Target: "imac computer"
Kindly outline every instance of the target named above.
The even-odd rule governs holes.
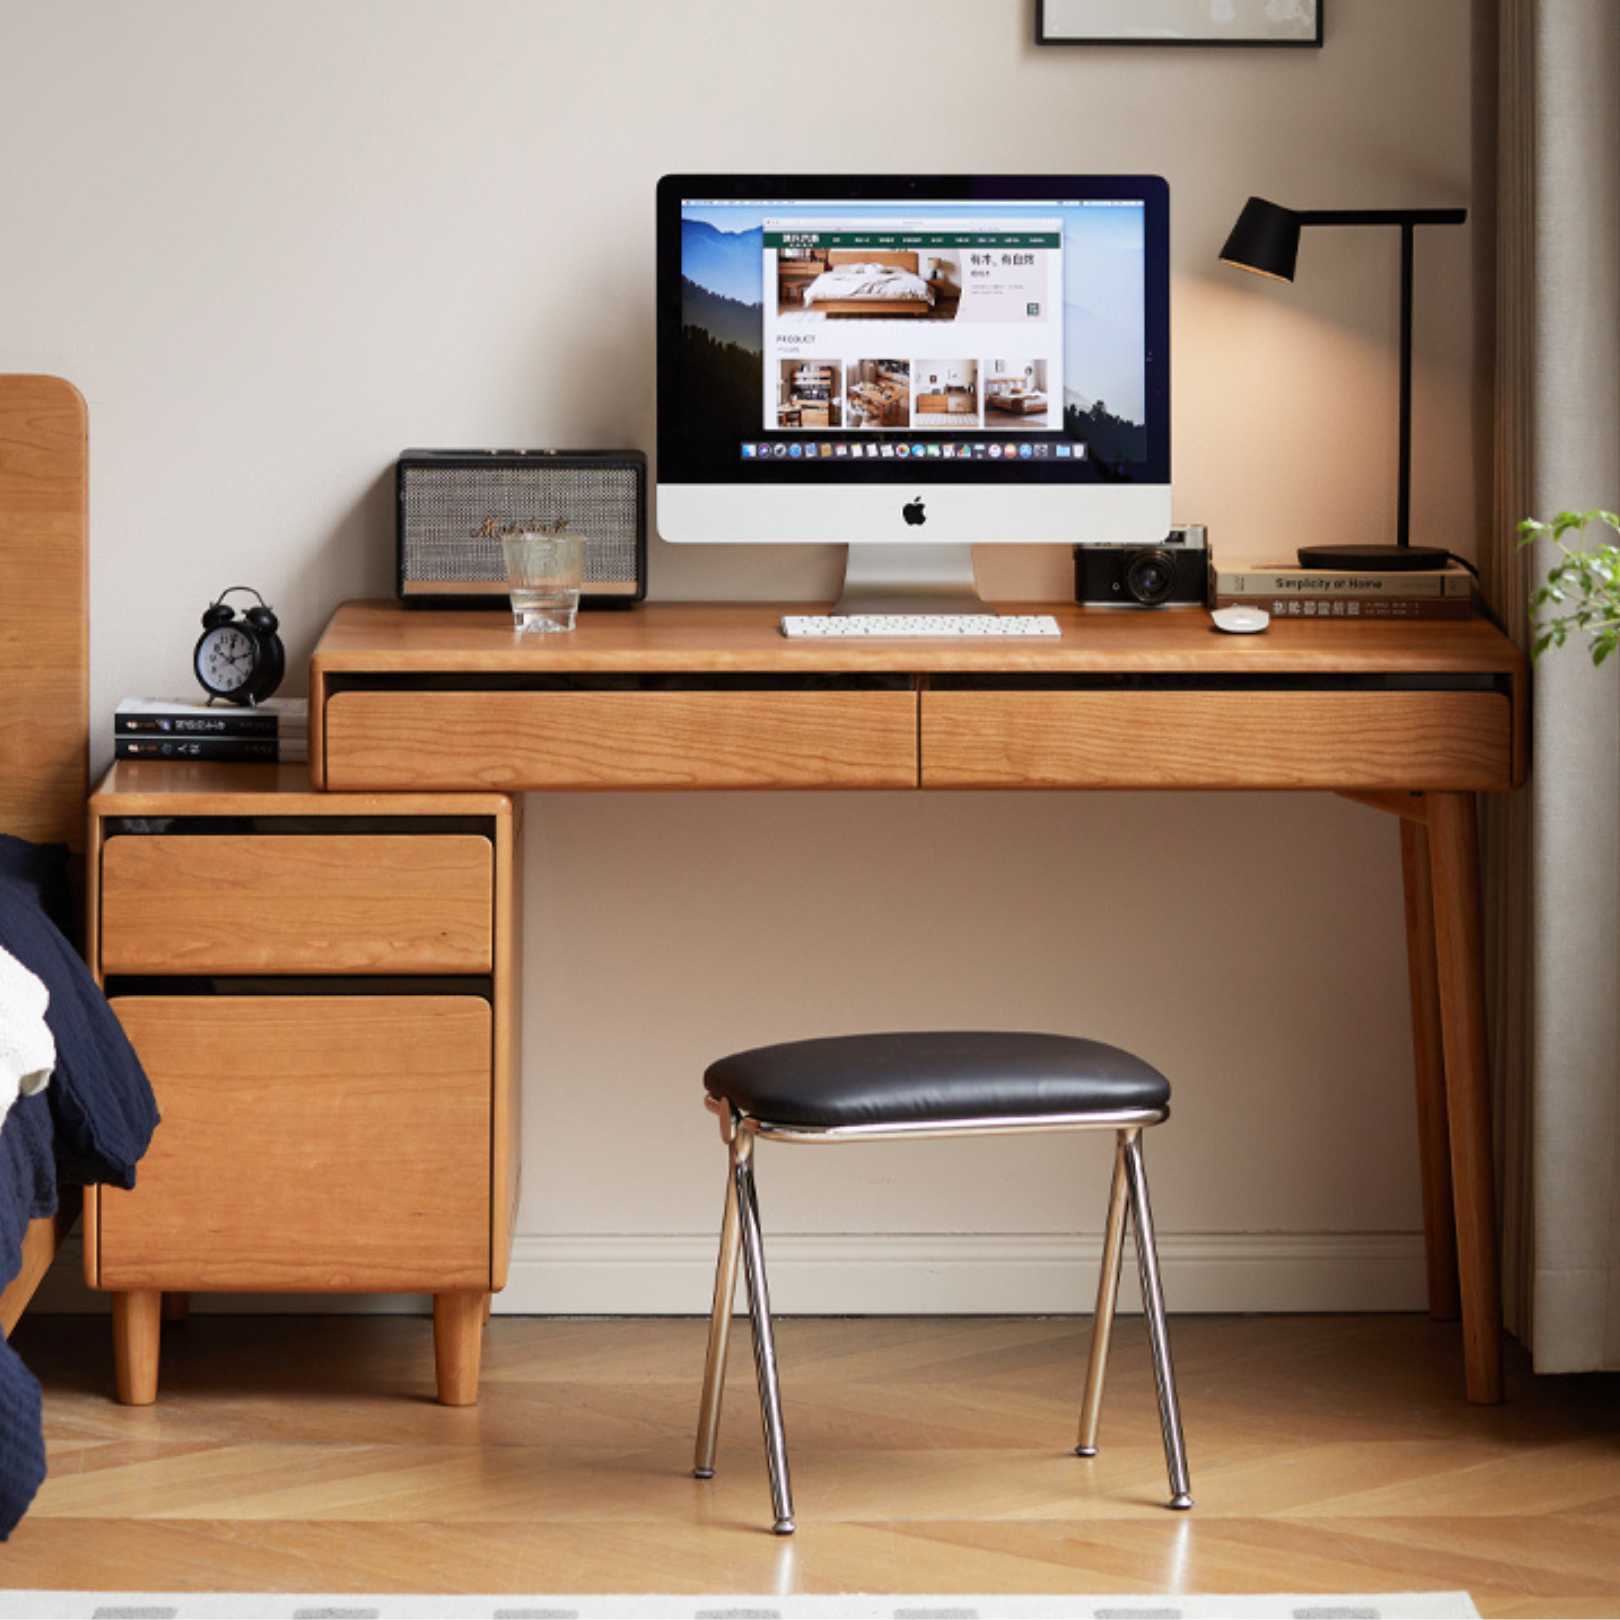
[[[971,546],[999,542],[1160,544],[1170,531],[1168,188],[1162,178],[1123,176],[674,176],[660,180],[657,205],[657,530],[668,542],[847,543],[844,612],[986,612],[973,587]]]

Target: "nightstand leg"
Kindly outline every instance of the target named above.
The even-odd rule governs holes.
[[[162,1293],[157,1290],[115,1291],[112,1296],[114,1350],[118,1399],[124,1405],[146,1405],[155,1403],[158,1378]]]
[[[441,1293],[434,1296],[434,1338],[438,1399],[442,1404],[456,1406],[473,1404],[477,1401],[482,1332],[486,1305],[489,1297],[487,1293]]]

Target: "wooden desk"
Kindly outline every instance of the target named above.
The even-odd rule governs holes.
[[[1337,792],[1401,817],[1431,1315],[1463,1318],[1467,1395],[1479,1403],[1500,1400],[1500,1305],[1481,961],[1475,794],[1516,786],[1526,775],[1527,687],[1524,657],[1487,622],[1276,623],[1264,636],[1222,636],[1199,609],[1139,614],[1058,607],[1059,641],[789,642],[777,631],[780,614],[817,608],[754,604],[653,604],[631,612],[583,616],[573,636],[520,636],[503,613],[426,612],[375,601],[342,606],[319,643],[311,665],[310,770],[316,787],[339,790],[521,792],[566,789],[912,788],[1314,790]]]

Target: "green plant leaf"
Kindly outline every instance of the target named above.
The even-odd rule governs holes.
[[[1549,564],[1543,583],[1530,596],[1531,617],[1537,633],[1532,646],[1532,657],[1539,657],[1550,648],[1562,646],[1571,630],[1590,637],[1589,654],[1595,666],[1604,662],[1620,643],[1620,546],[1597,541],[1578,549],[1564,537],[1579,534],[1597,524],[1620,534],[1620,516],[1602,508],[1585,511],[1563,510],[1548,523],[1528,517],[1518,525],[1520,548],[1544,542],[1554,545],[1560,555]],[[1541,617],[1542,608],[1570,608],[1549,620]]]

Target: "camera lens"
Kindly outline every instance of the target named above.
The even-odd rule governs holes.
[[[1124,576],[1125,587],[1132,599],[1145,605],[1153,605],[1164,602],[1170,595],[1174,586],[1176,574],[1176,559],[1165,550],[1155,548],[1136,553],[1128,562]]]

